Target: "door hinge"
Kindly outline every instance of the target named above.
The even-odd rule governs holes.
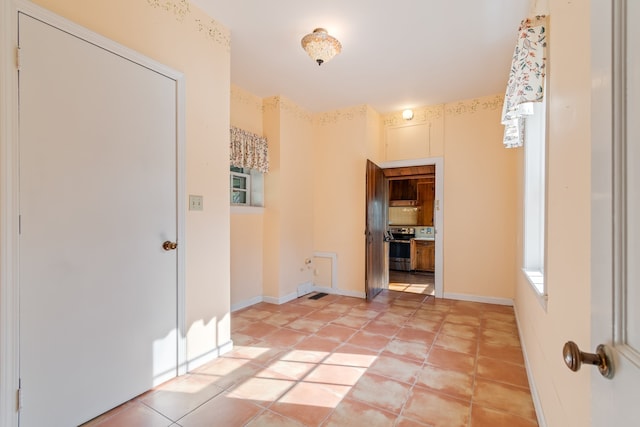
[[[19,386],[17,390],[17,409],[18,411],[22,410],[23,406],[23,390],[21,384],[21,380],[19,380]]]
[[[16,50],[16,67],[19,72],[21,68],[21,51],[20,47],[17,47]]]

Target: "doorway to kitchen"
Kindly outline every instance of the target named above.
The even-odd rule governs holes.
[[[388,289],[405,292],[443,297],[442,270],[442,171],[442,158],[432,158],[407,161],[390,162],[381,165],[388,184],[387,199],[387,239],[389,243],[388,278]]]

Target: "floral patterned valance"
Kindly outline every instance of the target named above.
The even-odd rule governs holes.
[[[230,132],[230,166],[254,169],[264,173],[268,172],[269,168],[268,155],[268,147],[266,138],[260,136],[235,127],[231,127]]]
[[[503,142],[506,148],[519,147],[523,145],[524,135],[524,116],[533,114],[532,102],[542,102],[544,93],[544,80],[546,69],[546,16],[538,16],[534,19],[526,19],[522,21],[518,30],[518,41],[514,51],[510,73],[503,106],[502,123],[505,127]]]

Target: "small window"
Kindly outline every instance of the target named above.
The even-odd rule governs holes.
[[[231,205],[240,206],[263,206],[263,174],[253,169],[236,167],[230,166],[230,201]]]
[[[525,159],[524,196],[524,261],[523,270],[531,284],[540,296],[546,296],[545,277],[544,273],[545,261],[546,184],[546,96],[545,101],[533,103],[533,115],[526,117],[525,130],[524,155]]]

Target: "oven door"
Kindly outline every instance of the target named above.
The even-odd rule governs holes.
[[[395,240],[391,240],[389,248],[389,268],[393,270],[409,271],[411,266],[410,259],[410,241]]]

